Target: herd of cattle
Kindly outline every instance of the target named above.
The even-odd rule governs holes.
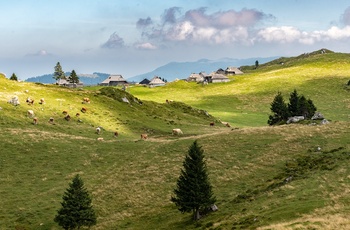
[[[30,109],[31,110],[27,110],[27,116],[32,119],[33,119],[33,123],[34,125],[38,125],[38,119],[35,115],[34,111]],[[18,96],[14,96],[7,102],[14,105],[16,106],[21,104],[20,103]],[[67,110],[62,110],[63,117],[66,121],[70,121],[71,119],[71,115],[69,115]],[[174,128],[173,130],[172,128],[172,134],[175,135],[183,135],[183,134],[182,130],[178,128]],[[35,100],[30,97],[26,98],[26,103],[31,106],[34,105],[34,101]],[[147,133],[142,133],[141,136],[141,140],[145,140],[149,138]],[[90,99],[88,98],[83,98],[82,103],[83,104],[90,104]],[[96,129],[96,134],[101,134],[102,130],[102,127],[98,126]],[[80,111],[82,113],[86,113],[88,109],[86,107],[82,107]],[[44,98],[41,98],[38,103],[42,105],[46,103],[45,102]],[[54,124],[54,118],[50,117],[48,122],[51,124]],[[119,136],[119,134],[117,131],[113,132],[113,135],[115,138]],[[80,113],[79,112],[74,115],[78,118],[79,118],[80,117]],[[97,140],[102,141],[103,141],[103,137],[98,137]],[[214,126],[215,122],[211,122],[209,126]],[[227,122],[225,125],[229,128],[230,126]],[[81,122],[80,118],[77,122]],[[168,104],[171,101],[167,101]],[[224,124],[224,122],[220,122],[222,123]]]

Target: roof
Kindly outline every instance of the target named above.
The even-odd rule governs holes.
[[[187,79],[187,81],[198,81],[203,80],[203,76],[199,74],[195,73],[192,73]]]
[[[123,75],[111,75],[103,81],[102,80],[101,84],[109,84],[109,82],[126,82],[126,80],[121,76]]]
[[[222,74],[213,73],[211,76],[212,76],[212,80],[219,79],[228,79],[228,77]]]
[[[150,83],[150,82],[151,81],[146,78],[144,79],[140,82],[138,83],[141,84],[145,84],[146,85]]]
[[[239,74],[243,74],[243,72],[237,68],[235,67],[227,67],[225,71],[230,73]]]
[[[149,83],[151,85],[157,85],[164,84],[166,83],[159,78],[161,77],[155,76],[154,79],[153,77]]]

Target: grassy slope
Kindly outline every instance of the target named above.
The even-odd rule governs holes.
[[[315,60],[287,63],[282,67],[278,65],[263,66],[243,76],[237,76],[232,83],[203,86],[189,83],[177,82],[163,88],[152,89],[140,87],[131,88],[131,92],[143,101],[143,105],[123,103],[93,91],[72,91],[55,87],[13,82],[0,78],[0,115],[1,138],[0,187],[0,229],[7,229],[59,229],[53,219],[64,191],[75,174],[80,173],[88,189],[92,192],[94,205],[98,216],[98,223],[93,229],[243,229],[259,227],[277,229],[303,228],[342,229],[349,225],[350,202],[349,133],[349,92],[343,87],[349,78],[348,55],[330,53],[328,57],[314,55]],[[219,210],[196,223],[190,222],[190,215],[180,214],[169,200],[185,154],[193,139],[198,139],[205,151],[211,180],[217,197]],[[276,127],[265,127],[270,104],[277,90],[281,91],[287,96],[295,87],[299,93],[309,96],[324,115],[335,122],[325,126],[308,126],[296,125]],[[220,126],[209,127],[207,123],[214,118],[191,116],[200,112],[180,104],[164,104],[165,98],[185,102],[244,128],[232,130]],[[88,106],[88,113],[81,116],[83,123],[78,123],[75,118],[69,123],[62,119],[61,110],[78,112],[81,106],[81,98],[88,96],[93,100]],[[297,174],[289,184],[282,183],[287,176],[285,162],[306,162],[296,170]],[[45,97],[46,105],[31,107],[23,103],[28,94],[36,98]],[[34,126],[25,114],[27,109],[34,109],[39,119],[39,125]],[[16,108],[5,102],[14,94],[20,97],[22,105]],[[169,132],[173,127],[181,127],[186,134],[179,138],[172,137]],[[106,141],[97,143],[94,128],[99,125],[105,128],[101,135]],[[139,142],[139,133],[148,131],[152,139]],[[306,161],[310,157],[325,157],[326,161]],[[46,122],[51,115],[55,117],[56,125],[50,125]],[[122,135],[114,140],[111,133],[117,129]],[[314,152],[317,146],[321,147],[323,153]],[[150,100],[162,103],[156,105]]]

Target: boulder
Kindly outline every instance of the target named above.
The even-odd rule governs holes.
[[[319,112],[315,112],[315,113],[312,117],[311,119],[314,120],[323,120],[324,118],[324,116]]]
[[[296,123],[300,121],[305,119],[304,116],[295,116],[288,118],[288,119],[286,123],[288,124],[292,123]]]
[[[329,121],[327,119],[323,119],[320,124],[322,125],[329,124]]]

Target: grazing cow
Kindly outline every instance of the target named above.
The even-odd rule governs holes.
[[[215,124],[216,123],[212,122],[211,121],[210,126],[214,126]]]
[[[101,137],[97,138],[97,141],[101,141],[105,140]]]
[[[82,113],[86,113],[87,110],[84,106],[81,110]]]
[[[28,117],[33,118],[34,116],[34,111],[32,110],[28,110],[27,113]]]
[[[101,127],[97,127],[96,129],[96,133],[99,134],[101,133]]]
[[[44,104],[45,102],[44,98],[40,98],[39,104]]]
[[[230,128],[232,126],[227,122],[225,125],[225,126]]]
[[[83,102],[81,103],[86,104],[86,103],[89,104],[90,103],[90,99],[88,98],[83,98]]]
[[[76,117],[79,117],[80,115],[80,113],[76,113]]]
[[[38,118],[34,117],[36,118],[33,118],[33,124],[36,125],[38,124]]]
[[[34,100],[29,97],[26,99],[26,103],[29,105],[33,105],[34,104]]]
[[[8,103],[13,104],[15,106],[20,105],[20,103],[18,97],[19,96],[15,96],[11,98],[12,99],[8,101]]]
[[[50,117],[49,122],[51,124],[55,123],[54,122],[54,118]]]
[[[67,115],[68,113],[65,109],[62,113],[63,115]]]
[[[175,129],[173,129],[172,132],[173,135],[182,135],[183,133],[181,129],[177,128]]]
[[[146,140],[148,137],[148,135],[146,134],[141,134],[141,138],[142,140]]]
[[[70,121],[71,118],[69,114],[67,114],[64,118],[65,120]]]
[[[119,134],[117,131],[115,132],[114,133],[114,137],[117,138]]]

